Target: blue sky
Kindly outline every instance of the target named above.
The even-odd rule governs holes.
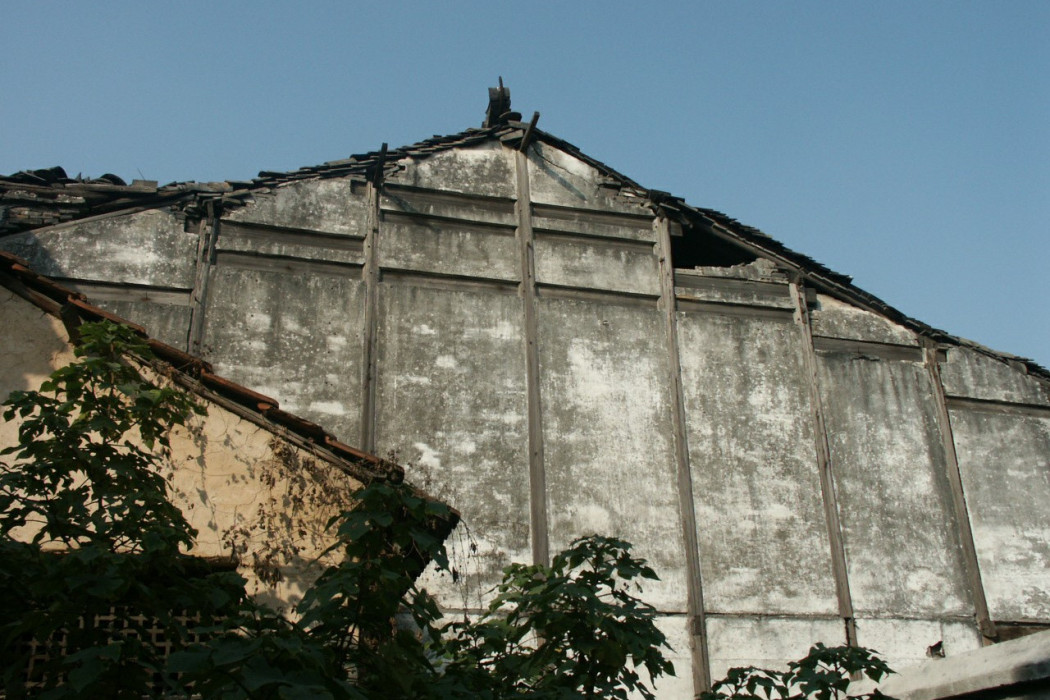
[[[931,325],[1002,350],[1050,363],[1050,2],[888,2],[457,3],[247,2],[6,3],[0,16],[0,173],[62,164],[68,172],[170,181],[248,179],[261,170],[286,170],[481,125],[489,86],[502,74],[519,112],[541,111],[540,126],[642,183],[728,214],[854,278],[857,285]]]

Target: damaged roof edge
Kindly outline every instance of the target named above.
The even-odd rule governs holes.
[[[431,138],[399,148],[378,150],[287,172],[261,171],[254,180],[213,183],[173,183],[157,188],[153,183],[133,182],[131,186],[114,184],[113,175],[90,181],[68,179],[60,167],[28,173],[44,183],[50,176],[52,184],[27,183],[26,172],[0,178],[4,206],[0,206],[0,236],[36,229],[124,209],[179,205],[184,216],[207,216],[207,207],[238,207],[247,204],[257,192],[296,181],[351,176],[373,179],[381,167],[383,177],[404,167],[398,162],[404,158],[421,159],[455,148],[470,147],[493,139],[511,147],[522,140],[531,125],[510,119],[494,125]],[[998,360],[1023,364],[1028,373],[1050,380],[1050,371],[1032,360],[998,351],[932,327],[907,315],[877,297],[852,284],[852,277],[833,271],[809,256],[795,251],[756,228],[748,226],[716,210],[695,207],[669,193],[648,189],[568,142],[535,127],[530,132],[531,144],[540,141],[581,160],[637,197],[647,199],[652,210],[694,228],[703,228],[739,247],[783,265],[822,292],[878,314],[936,342],[965,347]],[[11,194],[28,188],[31,201],[45,192],[84,198],[86,210],[73,212],[62,210],[56,216],[66,218],[49,222],[17,221],[10,212],[18,204]],[[87,204],[101,197],[97,204]]]
[[[76,329],[80,323],[105,319],[128,327],[144,338],[154,355],[154,359],[137,358],[152,363],[168,377],[190,392],[237,414],[327,461],[354,478],[367,483],[378,480],[399,483],[404,481],[404,469],[399,465],[345,444],[316,424],[280,409],[278,401],[215,374],[210,363],[149,336],[143,327],[92,305],[85,296],[33,271],[25,261],[9,253],[0,251],[0,285],[64,323],[70,334],[70,341],[75,343]],[[451,520],[438,528],[447,535],[459,520],[459,513],[452,511]],[[429,498],[422,490],[414,489],[422,496]]]

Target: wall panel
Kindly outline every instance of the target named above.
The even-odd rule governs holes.
[[[1050,459],[1050,410],[1045,417],[985,411],[951,410],[950,414],[960,468],[982,576],[992,618],[998,620],[1050,620]]]
[[[521,301],[515,294],[414,285],[398,281],[384,281],[380,287],[380,299],[376,439],[377,452],[397,451],[399,462],[408,465],[408,479],[462,511],[465,526],[452,536],[453,561],[462,579],[432,578],[424,582],[447,606],[479,608],[483,592],[499,581],[501,569],[512,561],[529,561],[529,490],[524,345],[521,328]]]
[[[635,553],[647,559],[663,581],[646,585],[643,597],[663,610],[686,611],[685,562],[671,435],[671,399],[665,338],[659,311],[653,306],[634,306],[578,300],[542,298],[538,299],[540,370],[551,551],[560,550],[576,537],[594,533],[624,537],[635,544]]]
[[[679,311],[678,323],[693,489],[706,609],[718,612],[747,612],[836,614],[837,606],[815,451],[809,390],[801,355],[801,335],[789,317],[784,321]]]
[[[866,355],[843,352],[821,352],[817,355],[822,398],[825,409],[833,474],[839,501],[850,587],[857,616],[865,613],[890,616],[971,615],[975,613],[966,587],[956,526],[950,503],[944,451],[937,422],[937,409],[928,375],[920,363],[882,360]]]
[[[229,263],[212,268],[201,353],[226,377],[280,401],[281,408],[321,424],[341,440],[356,445],[360,436],[361,366],[363,336],[363,285],[353,269],[336,273],[311,273],[310,268],[291,271],[275,263],[249,270]]]

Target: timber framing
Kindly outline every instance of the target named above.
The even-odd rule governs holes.
[[[523,312],[527,393],[528,451],[530,494],[530,522],[532,555],[534,564],[548,565],[550,560],[549,528],[547,509],[547,494],[539,368],[538,327],[536,304],[537,292],[531,198],[527,154],[519,149],[514,155],[517,195],[516,212],[518,219],[518,237],[521,271],[520,292]]]
[[[795,319],[799,330],[805,375],[808,381],[817,467],[820,483],[839,612],[844,624],[847,644],[851,646],[857,645],[856,619],[849,582],[845,546],[842,535],[842,526],[839,514],[840,509],[832,471],[832,462],[823,402],[820,387],[806,291],[800,280],[790,285],[795,304]]]
[[[669,358],[673,441],[681,522],[686,555],[687,597],[694,687],[705,689],[710,688],[712,680],[711,676],[702,575],[699,557],[699,547],[689,452],[685,403],[678,335],[678,314],[673,263],[671,255],[670,224],[665,218],[660,217],[653,222],[659,254],[661,277],[661,293],[660,302]]]

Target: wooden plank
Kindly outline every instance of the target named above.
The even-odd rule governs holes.
[[[517,223],[498,223],[466,219],[420,212],[386,209],[381,210],[381,216],[384,221],[415,223],[421,223],[425,226],[429,221],[438,224],[446,224],[450,227],[499,235],[512,235],[517,227]]]
[[[360,447],[364,452],[373,453],[375,449],[376,391],[376,378],[378,359],[377,343],[378,327],[378,284],[379,280],[378,259],[378,245],[380,217],[380,189],[375,183],[382,179],[373,179],[367,186],[368,209],[367,213],[366,236],[364,244],[364,266],[362,272],[365,288],[365,319],[364,326],[362,376],[362,410]]]
[[[922,348],[914,346],[820,336],[814,335],[812,338],[814,349],[819,352],[834,353],[846,353],[871,356],[886,360],[918,362],[922,362],[924,357]]]
[[[192,314],[193,296],[193,290],[181,288],[164,288],[145,285],[124,285],[104,283],[88,280],[65,280],[65,286],[83,294],[94,302],[106,301],[147,302],[166,305],[190,307]]]
[[[990,412],[995,413],[1030,416],[1043,419],[1050,418],[1050,406],[1038,404],[1017,403],[992,399],[987,399],[950,395],[945,395],[946,404],[949,409]]]
[[[223,220],[222,225],[224,238],[234,235],[269,242],[294,244],[328,249],[361,251],[363,248],[364,237],[356,234],[345,234],[240,221]]]
[[[234,268],[256,270],[267,272],[280,272],[334,275],[355,278],[361,275],[362,263],[343,263],[286,256],[277,256],[235,251],[215,251],[215,266],[226,266]]]
[[[686,555],[688,608],[689,612],[694,693],[710,690],[711,682],[704,601],[691,468],[690,464],[677,323],[677,309],[669,221],[661,216],[654,222],[660,266],[661,305],[669,361],[672,408],[672,424],[680,514]]]
[[[651,307],[656,306],[660,296],[655,295],[622,291],[583,287],[537,283],[535,287],[535,296],[544,298],[567,299],[574,299],[626,305],[646,306]]]
[[[534,227],[533,231],[535,237],[549,240],[576,243],[585,243],[589,245],[599,245],[628,252],[652,254],[654,250],[654,242],[629,238],[621,238],[581,232],[558,230],[547,228]]]
[[[384,267],[381,272],[380,278],[385,281],[389,279],[415,286],[447,290],[481,290],[499,293],[517,293],[519,284],[518,280],[509,280],[497,278],[480,278],[434,272]]]
[[[532,210],[527,157],[522,151],[514,151],[517,189],[516,213],[518,218],[518,234],[521,268],[521,292],[524,319],[526,364],[530,489],[530,519],[533,561],[537,564],[549,564],[550,559],[545,466],[541,399],[539,381],[538,326],[536,312],[536,292],[534,242],[532,226]]]
[[[978,626],[986,645],[997,640],[996,628],[991,618],[979,565],[974,538],[967,508],[949,413],[939,369],[939,350],[930,340],[924,339],[923,354],[924,362],[932,387],[937,410],[937,420],[945,455],[945,465],[950,488],[951,504],[957,524],[965,571],[972,594]]]
[[[799,328],[805,373],[809,381],[816,457],[829,540],[832,566],[840,615],[844,620],[847,644],[854,647],[857,643],[855,616],[849,584],[841,522],[839,518],[839,507],[831,470],[831,457],[824,412],[819,384],[816,354],[809,315],[806,290],[799,281],[789,284],[795,307],[795,320]]]
[[[198,223],[198,245],[196,255],[196,268],[193,289],[191,293],[191,312],[187,340],[187,351],[196,356],[202,355],[204,324],[204,319],[207,307],[208,289],[212,269],[216,263],[215,248],[220,224],[214,210],[214,203],[210,200],[206,206],[206,215]]]
[[[677,305],[680,310],[692,313],[705,313],[754,318],[760,318],[773,321],[792,322],[794,315],[793,309],[745,304],[715,302],[711,301],[700,301],[687,297],[677,296]]]

